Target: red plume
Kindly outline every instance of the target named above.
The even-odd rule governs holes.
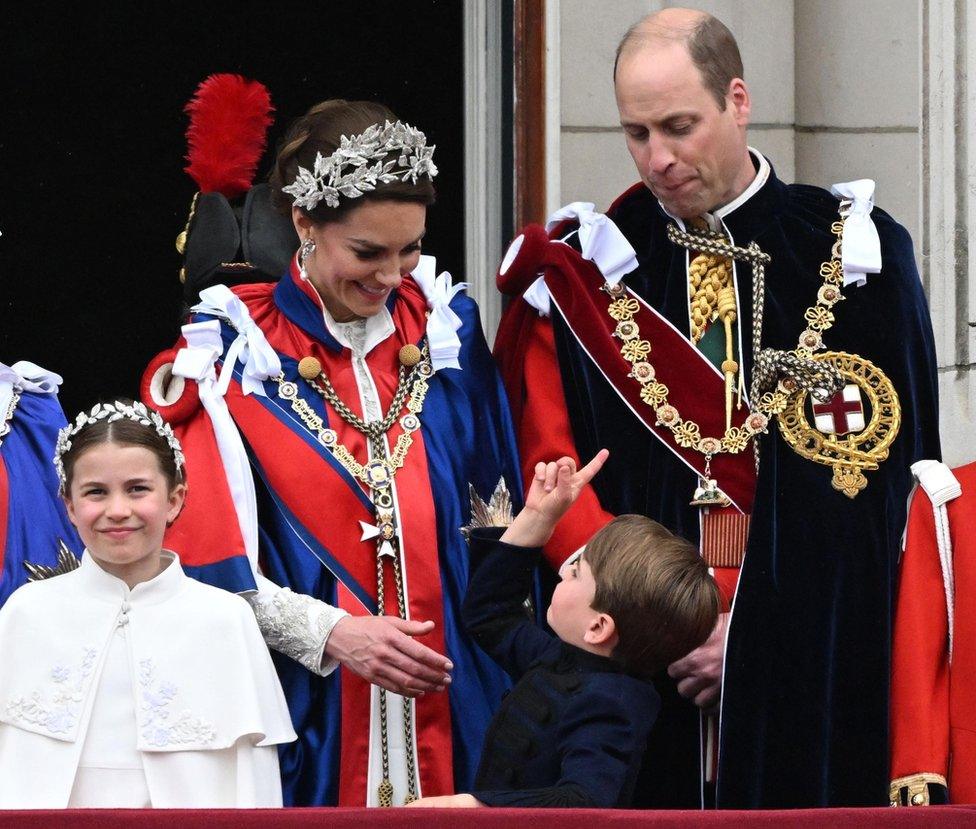
[[[269,92],[263,84],[232,74],[213,74],[202,82],[184,109],[191,116],[187,133],[188,147],[186,172],[195,180],[201,192],[220,192],[229,200],[250,190],[258,163],[265,149],[267,129],[271,125],[273,108]]]

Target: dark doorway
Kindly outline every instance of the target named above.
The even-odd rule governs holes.
[[[381,100],[436,143],[438,204],[430,211],[425,249],[437,255],[439,267],[459,275],[463,264],[463,105],[462,4],[454,1],[362,2],[279,2],[112,4],[8,4],[0,32],[0,168],[3,172],[0,205],[0,362],[28,359],[63,375],[62,404],[68,416],[101,398],[137,394],[142,369],[154,354],[176,341],[181,304],[180,261],[173,242],[185,222],[195,185],[183,172],[186,118],[181,110],[199,82],[212,72],[235,72],[264,82],[277,109],[268,144],[272,149],[288,121],[322,98],[339,97]],[[267,171],[269,154],[260,167],[259,178]]]

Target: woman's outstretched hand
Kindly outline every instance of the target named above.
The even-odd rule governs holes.
[[[534,476],[526,495],[523,509],[501,537],[503,542],[526,547],[541,547],[549,540],[557,523],[579,496],[582,490],[600,470],[609,456],[609,450],[601,449],[585,466],[577,471],[575,459],[567,456],[548,463],[541,462],[536,465]]]
[[[426,692],[443,690],[451,681],[449,673],[454,666],[447,658],[412,638],[430,633],[434,627],[433,621],[420,622],[388,616],[348,616],[338,621],[327,639],[325,651],[328,656],[337,660],[345,667],[372,683],[403,696],[416,697]]]

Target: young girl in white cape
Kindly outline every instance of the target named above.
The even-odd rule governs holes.
[[[55,460],[68,513],[86,546],[78,569],[18,588],[0,611],[0,808],[123,807],[280,807],[281,789],[276,745],[296,739],[276,673],[250,607],[243,598],[186,577],[176,554],[161,549],[164,530],[179,516],[186,494],[182,451],[168,424],[142,404],[118,400],[83,413],[60,433]]]

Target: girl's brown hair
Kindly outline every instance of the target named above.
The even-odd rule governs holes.
[[[313,106],[306,114],[293,122],[279,146],[276,161],[269,177],[274,208],[290,217],[294,199],[281,189],[296,181],[299,166],[312,171],[317,153],[327,158],[339,147],[342,136],[352,137],[361,133],[373,125],[398,120],[396,115],[384,105],[373,102],[330,99]],[[341,221],[349,211],[368,200],[389,200],[413,202],[429,206],[435,202],[435,190],[429,177],[420,176],[415,183],[408,180],[377,184],[376,188],[357,198],[340,197],[338,207],[329,207],[323,199],[313,210],[301,208],[306,215],[318,224]]]
[[[71,437],[71,446],[61,457],[65,475],[64,492],[69,493],[73,475],[73,469],[76,462],[87,450],[102,444],[111,443],[121,446],[134,446],[147,449],[156,457],[170,491],[180,484],[185,482],[184,476],[177,468],[173,451],[165,438],[158,434],[152,426],[146,426],[124,417],[111,422],[106,419],[98,420],[83,426],[79,432]],[[121,403],[132,405],[132,400],[120,399]]]

